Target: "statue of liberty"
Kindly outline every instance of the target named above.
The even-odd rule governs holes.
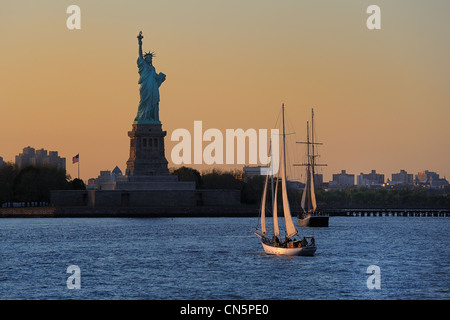
[[[137,37],[139,46],[139,56],[137,60],[138,71],[140,75],[139,83],[140,85],[140,100],[137,114],[134,123],[139,124],[161,124],[159,117],[159,103],[160,99],[159,90],[160,85],[165,81],[166,75],[162,73],[157,73],[152,63],[152,59],[155,53],[151,52],[143,54],[142,47],[142,30]]]

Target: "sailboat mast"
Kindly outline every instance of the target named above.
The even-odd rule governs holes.
[[[309,212],[311,208],[311,195],[310,197],[311,189],[311,164],[310,145],[309,132],[310,134],[309,127],[309,123],[307,120],[307,180],[306,185],[305,187],[307,191],[306,207]]]
[[[274,170],[273,164],[273,160],[272,143],[272,138],[270,141],[270,161],[271,165],[270,169],[271,173],[271,185],[272,205],[272,214],[274,211],[274,189],[273,178],[274,174],[273,170]]]
[[[286,160],[285,143],[285,125],[284,108],[284,104],[282,104],[282,113],[283,131],[283,154],[284,168],[286,168]],[[286,169],[284,172],[285,174],[283,178],[284,179],[286,179]]]
[[[315,171],[315,151],[314,131],[314,111],[312,107],[311,129],[311,140],[312,154],[311,158],[312,174],[313,175],[312,179],[314,179]]]
[[[309,132],[309,123],[307,120],[307,168],[309,171],[310,161],[310,149]]]
[[[323,164],[316,164],[315,157],[316,159],[315,148],[315,144],[322,144],[315,142],[314,129],[314,111],[312,108],[311,130],[310,132],[309,122],[307,121],[307,142],[296,142],[299,143],[303,143],[307,145],[307,160],[305,164],[299,164],[307,167],[306,174],[306,179],[304,191],[303,190],[301,205],[305,213],[308,212],[315,212],[317,207],[315,196],[314,183],[315,185],[315,166],[323,166]],[[310,142],[310,135],[312,140]]]

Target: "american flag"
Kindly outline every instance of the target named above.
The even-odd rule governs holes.
[[[76,163],[79,162],[79,154],[78,154],[72,158],[73,165],[74,164]]]

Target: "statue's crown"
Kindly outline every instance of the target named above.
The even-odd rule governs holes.
[[[154,56],[155,58],[155,53],[153,52],[145,52],[144,54],[144,58],[149,55],[153,58]]]

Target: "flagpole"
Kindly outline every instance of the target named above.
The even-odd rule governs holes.
[[[80,179],[80,164],[79,153],[78,156],[78,179]]]

